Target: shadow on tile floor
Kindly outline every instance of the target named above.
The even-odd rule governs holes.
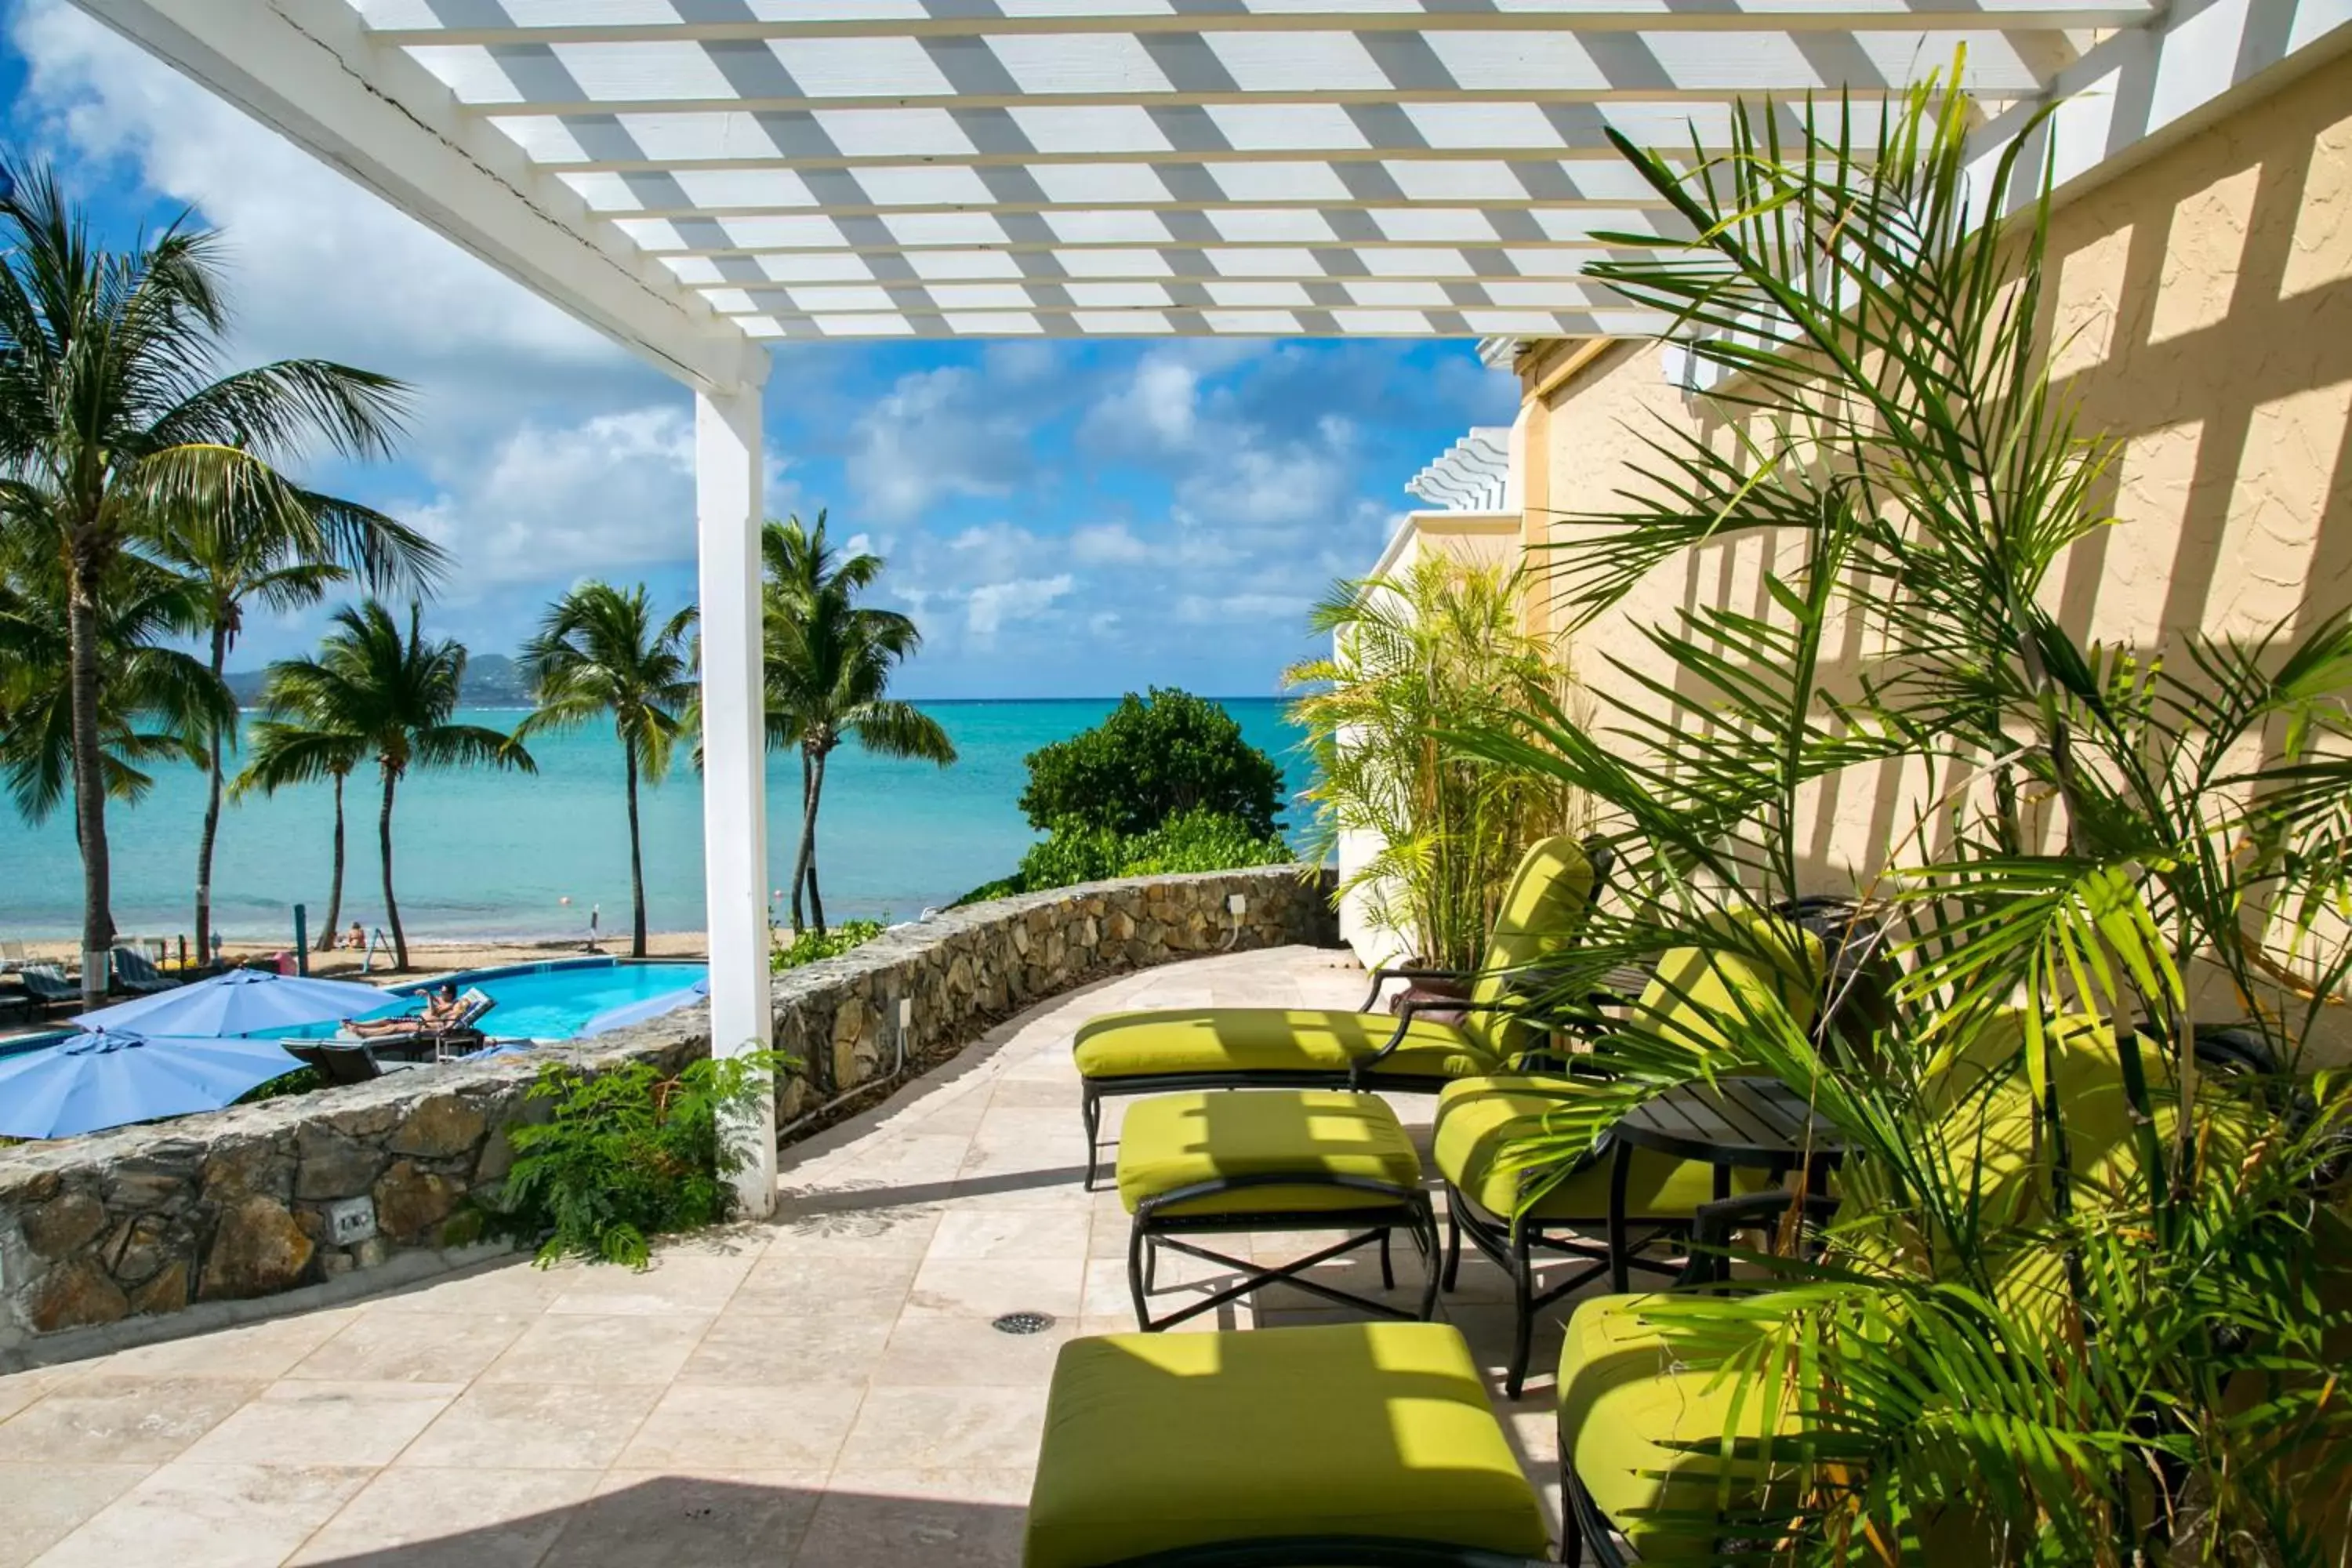
[[[726,1479],[656,1476],[611,1488],[573,1504],[508,1519],[479,1528],[435,1531],[429,1507],[420,1507],[411,1539],[366,1544],[352,1539],[341,1518],[314,1537],[295,1561],[383,1568],[715,1568],[792,1564],[798,1568],[894,1568],[924,1563],[1012,1568],[1020,1562],[1024,1509],[1019,1501],[946,1500]],[[351,1544],[338,1547],[339,1531]]]

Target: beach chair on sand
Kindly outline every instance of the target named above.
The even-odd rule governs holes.
[[[129,947],[119,946],[111,950],[115,988],[140,995],[152,994],[175,988],[182,983],[163,975],[146,956]]]
[[[0,940],[0,972],[12,972],[22,968],[28,961],[26,946],[22,941]]]
[[[50,963],[29,963],[19,971],[19,979],[37,1009],[55,1009],[79,1005],[81,1000],[80,987],[77,982],[68,978],[60,966]]]

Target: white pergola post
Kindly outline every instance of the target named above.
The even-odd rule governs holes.
[[[761,394],[755,384],[736,391],[696,393],[696,444],[704,767],[704,824],[712,1048],[715,1057],[735,1056],[769,1048],[772,1034],[766,883],[768,876],[759,542],[761,521]],[[755,1114],[732,1130],[747,1160],[736,1177],[740,1213],[762,1217],[774,1208],[776,1121],[772,1097],[763,1097]]]

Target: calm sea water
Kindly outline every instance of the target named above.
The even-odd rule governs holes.
[[[627,931],[629,897],[621,753],[608,728],[534,741],[536,776],[487,772],[421,773],[403,781],[394,815],[395,889],[411,939],[558,936],[584,931],[591,909],[600,907],[604,931]],[[819,829],[820,876],[829,918],[908,918],[1010,871],[1034,837],[1017,808],[1027,752],[1094,725],[1115,705],[1108,700],[924,703],[954,739],[961,760],[950,769],[876,759],[847,744],[832,758]],[[214,874],[216,921],[229,941],[282,942],[290,937],[292,904],[307,902],[313,923],[323,917],[331,862],[331,795],[321,785],[226,808]],[[194,860],[205,791],[194,769],[165,769],[140,805],[109,809],[116,923],[125,933],[167,935],[191,931]],[[79,931],[80,875],[68,812],[29,828],[0,804],[0,937],[68,937]],[[703,929],[699,780],[688,768],[641,795],[648,921],[655,931]],[[364,770],[346,791],[348,856],[341,920],[382,922],[375,839],[377,787]],[[782,888],[790,871],[798,822],[797,758],[779,752],[769,763],[771,888]],[[1292,790],[1305,783],[1306,760],[1276,700],[1227,700],[1249,740],[1276,758]],[[464,721],[510,729],[520,712],[486,710],[466,712]]]

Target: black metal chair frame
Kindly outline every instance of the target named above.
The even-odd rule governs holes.
[[[1466,1234],[1480,1251],[1512,1278],[1515,1313],[1514,1347],[1506,1379],[1507,1394],[1515,1400],[1520,1397],[1530,1359],[1536,1314],[1612,1270],[1613,1262],[1605,1216],[1532,1217],[1517,1222],[1492,1214],[1445,1181],[1448,1228],[1443,1285],[1448,1292],[1456,1287],[1462,1237]],[[1642,1217],[1631,1221],[1650,1228],[1626,1249],[1625,1265],[1664,1275],[1678,1276],[1688,1267],[1686,1258],[1669,1263],[1644,1256],[1654,1245],[1682,1239],[1691,1226],[1688,1217]],[[1589,1266],[1538,1292],[1536,1271],[1545,1257],[1583,1259]],[[1595,1159],[1610,1157],[1605,1146]],[[1603,1233],[1599,1240],[1591,1234],[1597,1227]]]
[[[1265,1172],[1214,1178],[1148,1196],[1139,1203],[1131,1222],[1128,1263],[1129,1281],[1139,1327],[1149,1332],[1167,1329],[1273,1284],[1286,1282],[1311,1294],[1391,1319],[1432,1321],[1437,1296],[1437,1231],[1428,1192],[1354,1175],[1306,1172]],[[1402,1226],[1412,1238],[1428,1267],[1418,1314],[1303,1277],[1303,1271],[1376,1242],[1380,1247],[1383,1289],[1394,1287],[1390,1236]],[[1155,1284],[1157,1251],[1162,1247],[1241,1271],[1245,1278],[1162,1318],[1152,1319],[1148,1299]],[[1234,1258],[1181,1238],[1187,1235],[1337,1228],[1354,1233],[1300,1259],[1273,1267]],[[1211,1198],[1253,1189],[1331,1187],[1379,1199],[1349,1209],[1166,1213]]]

